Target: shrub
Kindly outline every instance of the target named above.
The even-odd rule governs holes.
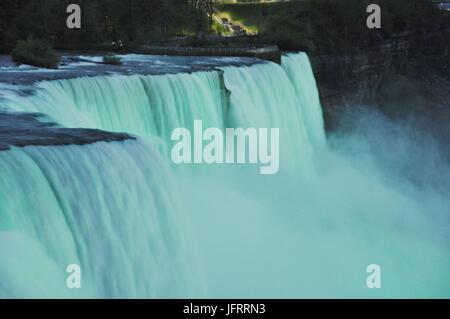
[[[60,60],[60,58],[47,42],[39,39],[36,39],[30,36],[25,40],[19,40],[15,49],[11,53],[12,58],[15,63],[20,64],[26,64],[38,67],[51,68],[53,69],[58,67]]]
[[[120,58],[116,56],[112,55],[107,55],[103,57],[103,62],[104,64],[117,65],[121,65],[122,63]]]
[[[230,34],[229,30],[224,26],[215,21],[214,20],[212,27],[213,31],[218,34],[222,35],[226,35]]]

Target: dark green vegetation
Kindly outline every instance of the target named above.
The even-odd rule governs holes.
[[[125,49],[142,44],[158,44],[176,36],[197,35],[211,31],[210,21],[204,11],[194,5],[196,1],[188,0],[77,0],[82,8],[82,28],[78,30],[71,30],[66,27],[66,8],[73,0],[0,0],[0,52],[9,53],[17,44],[18,40],[23,40],[31,35],[39,39],[44,39],[57,49]],[[354,44],[355,40],[364,45],[379,41],[389,36],[406,31],[419,31],[438,30],[444,25],[445,13],[437,10],[429,0],[379,0],[383,14],[383,29],[377,33],[366,28],[366,7],[370,0],[308,0],[278,3],[216,4],[216,9],[230,15],[236,22],[241,23],[260,34],[261,41],[278,44],[282,49],[304,49],[308,51],[334,51]],[[215,24],[215,29],[221,28]]]
[[[202,11],[196,8],[192,1],[187,0],[44,0],[0,0],[0,53],[9,53],[16,47],[18,40],[23,40],[31,35],[39,39],[46,39],[48,43],[58,49],[125,49],[136,44],[145,44],[154,43],[174,36],[190,34],[194,35],[209,28],[207,15]],[[66,9],[70,3],[78,3],[82,9],[82,28],[70,30],[66,25],[67,14]]]
[[[60,58],[51,48],[46,41],[34,39],[31,35],[25,40],[19,40],[17,45],[15,49],[11,52],[12,59],[18,64],[26,64],[40,67],[51,68],[57,68],[60,62]]]
[[[231,17],[233,21],[244,25],[249,29],[259,33],[264,31],[272,18],[285,16],[286,13],[293,9],[296,10],[306,6],[302,3],[297,3],[287,2],[285,3],[225,3],[216,4],[215,7],[221,14]]]
[[[406,32],[438,32],[449,26],[450,15],[435,8],[432,2],[428,0],[383,0],[375,1],[382,7],[382,29],[378,31],[367,29],[366,20],[369,15],[366,11],[367,5],[374,2],[370,0],[312,0],[310,1],[297,1],[281,3],[253,4],[217,4],[216,6],[219,11],[227,13],[236,21],[258,30],[262,42],[277,43],[282,49],[291,50],[301,50],[329,54],[344,51],[353,46],[367,47],[376,45],[388,39]]]
[[[142,45],[209,46],[252,46],[256,44],[277,44],[282,50],[303,50],[311,54],[335,54],[357,49],[373,48],[386,41],[405,34],[422,33],[438,33],[448,27],[450,15],[435,8],[431,0],[377,0],[382,8],[382,30],[369,30],[366,26],[367,6],[372,0],[310,0],[274,3],[215,4],[218,16],[222,13],[232,17],[233,21],[243,24],[248,30],[256,32],[257,36],[233,38],[207,37],[208,33],[227,34],[226,27],[208,18],[206,8],[196,6],[197,1],[190,0],[29,0],[0,0],[0,53],[9,53],[16,47],[19,40],[24,40],[31,36],[37,39],[44,39],[49,45],[61,50],[80,49],[93,49],[109,51],[131,51]],[[80,4],[82,9],[82,28],[70,30],[66,27],[67,5],[74,2]]]

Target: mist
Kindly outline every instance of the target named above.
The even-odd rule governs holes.
[[[314,172],[306,176],[285,172],[275,176],[258,176],[256,171],[248,166],[219,169],[211,167],[196,173],[196,178],[186,177],[179,183],[184,209],[185,222],[189,228],[192,253],[198,254],[207,288],[194,297],[235,298],[252,298],[275,297],[295,298],[306,297],[367,298],[449,297],[450,263],[449,235],[450,223],[449,199],[450,171],[443,144],[414,118],[394,122],[380,114],[365,108],[355,107],[353,112],[343,115],[340,129],[330,135],[327,149],[316,155]],[[382,289],[368,289],[366,285],[366,267],[371,264],[381,265]]]

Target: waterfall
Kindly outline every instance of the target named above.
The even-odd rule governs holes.
[[[182,73],[152,76],[135,75],[131,76],[109,76],[89,77],[38,83],[35,96],[25,99],[21,96],[10,98],[9,107],[18,110],[44,113],[63,126],[70,127],[96,128],[114,132],[126,132],[143,137],[151,137],[163,141],[163,146],[169,144],[172,130],[177,127],[183,127],[192,128],[195,119],[202,119],[206,126],[223,128],[224,98],[224,92],[221,88],[221,82],[218,72],[198,72],[191,74]],[[160,151],[168,151],[163,147]]]
[[[63,127],[92,128],[134,134],[136,140],[75,146],[34,146],[0,151],[0,297],[190,297],[246,298],[351,297],[449,297],[448,197],[435,190],[433,183],[413,184],[394,167],[403,167],[421,181],[438,177],[439,190],[450,187],[448,168],[430,142],[416,148],[415,136],[399,129],[393,144],[387,121],[367,117],[360,121],[350,117],[351,124],[372,123],[375,142],[364,135],[370,125],[366,125],[355,135],[332,135],[327,142],[317,86],[307,54],[283,55],[281,66],[268,62],[242,67],[231,66],[204,72],[159,75],[99,76],[37,83],[33,96],[8,94],[0,106],[14,110],[43,113]],[[194,120],[202,120],[204,127],[280,128],[280,170],[287,174],[264,176],[236,165],[222,169],[191,169],[187,175],[170,165],[171,131],[180,127],[192,128]],[[79,264],[83,272],[83,288],[69,291],[66,286],[67,264]],[[383,269],[383,289],[366,288],[367,268],[369,264],[380,264]],[[369,146],[383,144],[383,150],[395,150],[402,156],[391,156],[389,151],[374,155]],[[426,171],[416,168],[426,162]],[[415,155],[420,152],[423,156],[418,161]]]
[[[184,229],[177,202],[175,186],[169,182],[171,174],[154,151],[155,145],[166,157],[172,130],[177,127],[191,128],[195,119],[202,119],[204,127],[275,127],[280,128],[283,135],[282,151],[290,166],[300,166],[297,162],[303,158],[305,168],[313,147],[298,95],[303,88],[298,86],[278,64],[264,63],[248,67],[227,67],[217,71],[147,76],[97,76],[38,83],[32,96],[8,94],[6,107],[14,110],[43,113],[52,120],[65,127],[102,129],[107,131],[131,133],[150,141],[129,141],[122,143],[99,143],[81,146],[62,146],[15,148],[0,155],[0,206],[1,226],[0,297],[168,297],[201,293],[202,288],[193,268],[190,275],[186,274],[187,252],[192,253],[188,246],[193,244],[181,235]],[[79,264],[83,270],[83,288],[79,290],[67,290],[65,267],[70,264]],[[41,276],[33,277],[28,267],[30,263]]]
[[[282,57],[282,66],[292,83],[296,92],[300,107],[301,117],[306,120],[304,122],[308,133],[308,137],[312,144],[317,148],[322,148],[325,144],[325,135],[323,115],[318,89],[312,68],[308,57],[306,53],[302,52],[295,54],[287,54]]]
[[[21,97],[10,99],[9,107],[18,110],[44,113],[52,118],[58,123],[67,127],[95,128],[116,132],[126,132],[153,139],[165,156],[169,156],[170,138],[172,130],[179,127],[185,127],[192,130],[194,121],[201,118],[204,127],[280,128],[282,167],[305,172],[310,170],[314,150],[324,144],[324,130],[320,104],[313,74],[306,55],[290,55],[283,58],[283,67],[273,63],[263,63],[247,67],[224,67],[222,71],[217,71],[173,74],[152,76],[106,76],[82,78],[39,83],[35,96],[25,99]]]
[[[308,133],[308,121],[312,120],[302,112],[303,106],[298,98],[296,89],[284,69],[274,63],[267,63],[248,67],[224,67],[224,76],[226,88],[231,92],[229,105],[228,123],[233,127],[256,127],[279,128],[281,139],[280,144],[282,163],[292,170],[300,170],[304,172],[310,169],[314,144]],[[316,126],[312,122],[310,126]]]
[[[90,297],[110,298],[127,297],[179,297],[195,287],[192,283],[187,287],[186,277],[187,263],[180,222],[177,218],[179,211],[170,175],[158,152],[152,151],[152,146],[138,141],[126,141],[77,146],[37,147],[16,148],[6,152],[0,152],[0,249],[0,297]],[[66,267],[71,264],[81,265],[82,273],[82,289],[69,290],[66,286]]]

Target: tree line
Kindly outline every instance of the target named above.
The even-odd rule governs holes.
[[[209,28],[207,15],[203,7],[199,5],[197,0],[38,0],[0,0],[0,52],[8,53],[15,47],[18,41],[25,39],[31,35],[36,38],[44,39],[57,49],[97,49],[104,47],[151,43],[179,35],[196,35]],[[79,4],[82,9],[82,29],[68,29],[66,23],[67,16],[66,7],[72,3]]]
[[[291,2],[285,4],[289,9],[275,15],[265,14],[261,33],[267,42],[277,43],[283,49],[298,49],[321,54],[333,54],[357,47],[364,49],[381,44],[400,35],[408,33],[422,34],[426,35],[431,33],[440,35],[443,42],[447,36],[450,28],[450,14],[440,10],[429,0],[312,0],[308,2]],[[369,29],[366,24],[366,20],[369,14],[365,10],[370,3],[377,3],[381,8],[381,29]]]
[[[135,45],[150,44],[165,44],[167,40],[177,36],[192,36],[192,45],[209,45],[208,41],[199,41],[200,35],[211,31],[211,17],[214,1],[209,0],[23,0],[0,0],[0,53],[10,53],[20,40],[24,40],[31,35],[36,39],[43,39],[57,49],[97,49],[114,50],[131,48]],[[246,39],[249,44],[258,42],[276,44],[283,50],[301,50],[320,53],[332,53],[352,47],[358,44],[365,48],[373,44],[379,44],[392,36],[403,32],[442,33],[444,42],[444,30],[448,30],[450,23],[449,14],[437,9],[430,0],[377,0],[382,9],[382,27],[379,31],[369,30],[366,25],[367,5],[374,1],[366,0],[311,0],[286,2],[278,4],[261,5],[252,13],[254,18],[260,22],[260,36]],[[68,29],[66,23],[67,16],[66,9],[70,3],[80,4],[82,11],[82,29]],[[218,41],[213,39],[211,45],[218,45]],[[242,10],[238,4],[235,10]],[[232,39],[224,38],[231,43]]]

